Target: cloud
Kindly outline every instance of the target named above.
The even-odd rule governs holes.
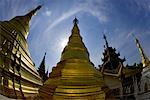
[[[46,16],[50,16],[51,15],[51,11],[47,10],[45,13]]]
[[[52,10],[51,12],[50,8],[43,6],[44,10],[42,13],[42,15],[46,16],[47,17],[51,16],[52,14]]]
[[[104,4],[104,0],[95,0],[94,2],[92,1],[87,0],[87,1],[81,3],[81,2],[74,3],[71,7],[71,8],[63,12],[62,11],[62,15],[60,12],[60,16],[56,17],[55,20],[52,20],[48,22],[48,26],[46,27],[44,32],[42,33],[44,33],[44,37],[48,35],[48,33],[52,33],[53,28],[60,24],[63,21],[79,13],[88,13],[95,17],[99,20],[100,23],[104,23],[109,21],[109,18],[108,18],[106,13],[108,13],[108,9],[109,7],[105,5],[102,4]],[[53,47],[50,47],[49,50],[51,50],[51,51],[56,53],[56,55],[60,55],[59,52],[63,50],[63,46],[62,48],[59,43],[60,43],[65,39],[67,39],[64,37],[68,37],[68,35],[66,36],[60,36],[61,35],[65,35],[61,33],[67,33],[66,31],[64,32],[61,31],[60,35],[58,36],[57,35],[57,40],[53,39],[50,38],[52,37],[46,37],[50,39],[48,40],[52,40],[55,41],[56,44],[50,44],[54,42],[50,42],[50,41],[47,43],[51,43],[47,45],[53,45]],[[94,63],[98,63],[100,62],[96,61],[95,62],[96,58],[99,59],[99,55],[96,56],[98,57],[94,58],[93,56],[92,61],[95,61]],[[58,32],[55,33],[59,34]],[[95,50],[94,54],[96,52]],[[58,48],[57,50],[55,49]],[[55,14],[54,12],[53,14]]]
[[[107,15],[108,11],[108,9],[110,9],[109,3],[105,4],[107,3],[103,0],[94,0],[96,1],[91,0],[87,0],[86,2],[80,5],[80,6],[83,10],[84,11],[91,14],[92,15],[98,18],[100,23],[104,23],[108,21],[109,20]]]
[[[134,0],[134,1],[138,7],[141,7],[139,8],[144,9],[150,11],[150,1],[148,0]]]
[[[51,23],[51,21],[48,26],[44,32],[45,33],[46,33],[51,29],[56,26],[64,20],[80,12],[84,12],[89,13],[94,16],[97,17],[100,23],[104,23],[108,21],[108,17],[106,15],[108,14],[105,14],[109,11],[106,9],[111,8],[105,5],[103,5],[104,3],[103,1],[105,0],[95,0],[95,2],[87,0],[86,2],[82,2],[82,3],[79,2],[74,4],[71,9],[70,9],[62,14],[60,17],[56,18],[56,20]],[[51,12],[47,11],[45,13],[49,14]]]
[[[54,27],[55,26],[60,23],[60,22],[64,20],[77,13],[82,9],[78,9],[78,8],[74,10],[70,10],[67,12],[62,14],[62,16],[60,17],[55,21],[51,24],[50,28]]]
[[[69,12],[64,13],[58,18],[48,26],[44,33],[48,32],[48,31],[57,25],[64,20],[79,12],[82,10],[78,8],[77,9],[71,10],[67,11]]]

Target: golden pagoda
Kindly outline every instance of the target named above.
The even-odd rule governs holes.
[[[142,60],[143,68],[148,67],[150,64],[150,62],[147,56],[145,55],[144,50],[143,50],[141,45],[139,41],[135,36],[136,35],[132,34],[135,40],[137,46],[139,50],[140,54]]]
[[[38,6],[38,7],[30,12],[23,16],[17,16],[12,19],[8,21],[0,21],[0,94],[4,95],[11,98],[21,98],[25,99],[32,98],[38,94],[38,90],[42,83],[41,79],[35,67],[35,65],[32,60],[28,49],[27,38],[29,31],[29,23],[31,19],[31,18],[36,12],[38,10],[42,7],[40,6]]]
[[[49,79],[44,83],[43,87],[39,90],[40,98],[43,100],[104,100],[105,98],[105,94],[102,90],[101,88],[104,84],[102,77],[102,74],[97,70],[96,69],[92,63],[89,58],[89,54],[86,47],[85,46],[80,35],[80,31],[77,24],[78,24],[78,20],[75,18],[73,22],[74,22],[74,26],[73,27],[71,36],[69,37],[69,41],[67,45],[64,49],[62,53],[60,62],[59,63],[58,62],[56,67],[53,67],[52,71],[49,76]]]

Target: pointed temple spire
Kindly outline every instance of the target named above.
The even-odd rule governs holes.
[[[43,87],[39,90],[40,92],[40,97],[43,99],[50,98],[48,99],[55,100],[64,100],[68,99],[81,100],[86,100],[90,99],[99,100],[103,100],[105,99],[105,95],[104,90],[103,92],[101,88],[104,86],[104,80],[103,82],[102,74],[96,69],[92,63],[89,58],[89,54],[87,49],[84,44],[80,35],[80,31],[77,24],[78,22],[77,18],[75,18],[73,22],[74,22],[74,24],[72,30],[71,36],[69,37],[69,41],[67,45],[64,49],[62,53],[60,62],[57,63],[56,67],[53,67],[52,71],[49,75],[49,79],[45,82]]]
[[[103,37],[105,41],[107,49],[109,47],[108,44],[105,34],[104,33]]]
[[[75,16],[75,19],[73,21],[74,24],[78,24],[78,22],[79,22],[77,18]]]
[[[62,53],[61,60],[61,61],[69,59],[74,58],[78,59],[82,57],[82,59],[84,59],[88,61],[89,61],[89,54],[86,47],[85,46],[82,40],[82,38],[80,34],[80,31],[77,24],[78,22],[77,18],[75,17],[74,21],[73,19],[74,25],[72,31],[72,33],[70,37],[69,36],[69,40],[68,44],[64,49]],[[74,54],[77,52],[79,52],[78,54]]]
[[[141,45],[139,41],[134,34],[131,35],[134,37],[135,41],[140,53],[142,61],[143,67],[145,67],[149,65],[150,65],[150,61],[149,60],[145,54]]]
[[[45,63],[46,51],[43,58],[43,59],[38,69],[38,72],[40,76],[43,80],[44,81],[46,81],[46,78],[47,76],[45,72]]]
[[[102,60],[103,62],[101,70],[102,73],[106,75],[110,75],[111,74],[115,76],[119,76],[121,73],[121,71],[123,67],[122,68],[123,64],[123,61],[124,63],[125,59],[126,58],[122,59],[118,56],[120,56],[120,53],[116,53],[116,49],[111,47],[111,45],[109,48],[108,43],[105,35],[104,33],[103,37],[105,41],[106,45],[106,47],[104,51],[103,56],[104,56]]]
[[[35,14],[37,11],[38,10],[41,8],[41,5],[40,5],[25,15],[23,16],[17,16],[10,20],[10,21],[12,24],[16,24],[19,31],[21,32],[25,39],[27,39],[28,34],[29,30],[29,24],[31,19],[34,14],[35,16]]]
[[[77,34],[80,35],[80,34],[77,33],[80,33],[80,31],[78,27],[78,23],[79,23],[78,19],[75,17],[73,21],[74,27],[73,25],[72,33],[76,33],[77,36]]]
[[[29,22],[31,18],[34,14],[35,16],[35,13],[43,6],[40,5],[34,9],[27,14],[26,13],[25,17],[29,17]]]

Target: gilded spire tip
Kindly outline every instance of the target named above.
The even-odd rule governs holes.
[[[135,40],[138,45],[139,43],[139,41],[136,36],[132,33],[131,33]]]
[[[33,17],[31,16],[35,15],[35,13],[43,6],[41,5],[38,6],[26,15],[29,15],[27,16]]]
[[[78,24],[79,22],[77,18],[75,16],[75,19],[73,21],[74,24]]]
[[[137,37],[133,34],[135,33],[131,33],[134,38],[135,38]]]
[[[42,5],[40,5],[36,8],[37,10],[41,9]]]

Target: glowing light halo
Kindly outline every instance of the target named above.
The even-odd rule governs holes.
[[[64,38],[60,41],[60,45],[62,49],[66,46],[68,42],[68,38]]]

